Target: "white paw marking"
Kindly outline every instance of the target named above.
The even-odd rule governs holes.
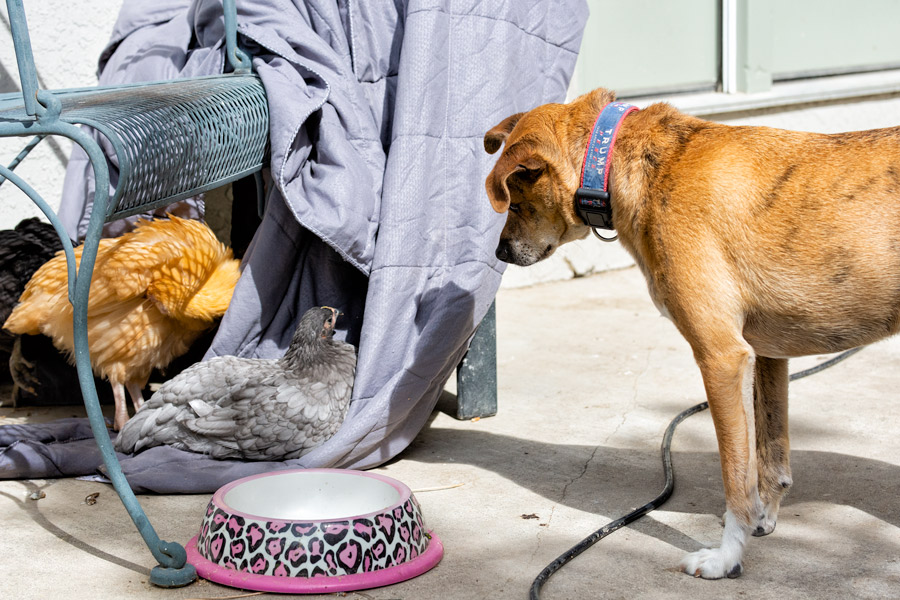
[[[742,571],[741,560],[748,533],[736,520],[730,510],[725,513],[725,529],[723,534],[721,547],[705,549],[686,555],[679,565],[686,574],[707,579],[720,579],[724,577],[738,577]]]
[[[729,575],[736,576],[740,574],[741,567],[739,562],[735,563],[732,558],[720,548],[710,548],[687,554],[681,561],[680,568],[689,575],[706,579],[720,579]]]

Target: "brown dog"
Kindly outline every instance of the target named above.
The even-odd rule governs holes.
[[[652,299],[689,342],[702,375],[717,435],[726,497],[725,527],[721,547],[687,554],[681,565],[685,572],[706,578],[737,577],[748,535],[766,535],[774,529],[781,498],[791,484],[787,408],[789,357],[838,351],[870,343],[899,331],[900,321],[900,128],[829,135],[717,124],[685,115],[666,104],[655,104],[623,119],[611,156],[610,185],[613,224],[620,240],[645,275]],[[549,104],[507,118],[487,133],[483,143],[490,154],[507,144],[485,184],[494,210],[509,213],[496,253],[501,260],[525,266],[546,258],[561,244],[585,237],[591,231],[576,214],[574,198],[594,121],[615,94],[600,88],[567,104]]]

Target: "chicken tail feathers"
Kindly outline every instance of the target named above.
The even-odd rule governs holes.
[[[119,433],[114,444],[117,451],[129,454],[136,453],[148,448],[163,445],[171,445],[184,449],[184,445],[177,443],[182,436],[177,432],[180,428],[179,417],[186,408],[167,404],[157,407],[147,405],[137,412],[125,425]]]
[[[37,335],[41,333],[40,328],[42,322],[43,314],[21,308],[24,305],[18,304],[6,321],[0,325],[4,329],[15,335]]]
[[[119,432],[114,442],[114,446],[116,451],[127,454],[135,453],[139,451],[138,446],[145,447],[149,446],[146,444],[142,444],[143,440],[141,434],[143,429],[146,429],[148,421],[155,421],[155,414],[158,410],[145,407],[126,423]]]
[[[230,251],[228,251],[228,258],[222,261],[210,274],[202,286],[190,299],[183,309],[184,317],[211,322],[223,314],[229,306],[235,286],[240,276],[239,261],[230,258]]]
[[[129,454],[136,453],[156,446],[167,445],[180,449],[221,457],[231,456],[238,446],[232,441],[236,433],[238,412],[233,409],[218,407],[198,399],[180,405],[166,404],[156,407],[146,406],[127,422],[118,435],[114,445],[117,451]]]

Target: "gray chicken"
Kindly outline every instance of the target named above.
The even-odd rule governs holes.
[[[131,453],[159,445],[164,445],[205,454],[215,458],[240,458],[254,460],[276,460],[297,458],[330,438],[343,422],[350,401],[356,366],[356,355],[353,345],[333,339],[337,310],[327,307],[309,309],[301,318],[286,354],[281,359],[253,359],[225,356],[195,364],[161,386],[119,433],[114,445],[119,452]]]

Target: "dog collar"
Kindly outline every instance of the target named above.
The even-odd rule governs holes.
[[[614,241],[618,237],[604,238],[597,233],[597,228],[613,231],[612,210],[608,188],[608,182],[612,150],[621,124],[626,116],[638,110],[636,106],[621,102],[613,102],[604,107],[594,125],[584,158],[579,188],[575,194],[575,206],[576,212],[586,225],[590,226],[598,238],[605,241]]]

